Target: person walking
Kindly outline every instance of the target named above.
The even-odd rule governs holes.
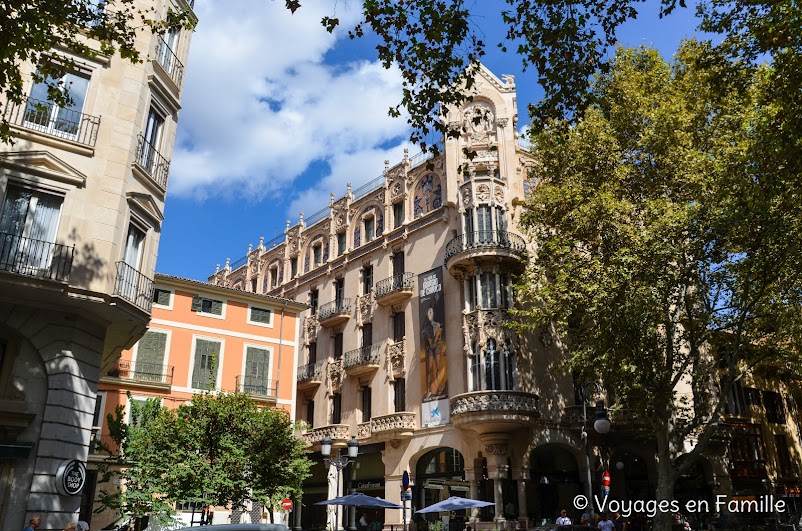
[[[562,509],[555,523],[558,525],[571,525],[572,523],[571,518],[567,516],[567,511],[566,509]]]
[[[24,528],[23,531],[34,531],[41,526],[41,522],[42,518],[40,515],[35,515],[31,517],[31,518],[27,527]]]

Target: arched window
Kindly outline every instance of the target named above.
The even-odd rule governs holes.
[[[416,219],[442,206],[442,189],[440,177],[433,173],[429,173],[422,178],[415,187],[414,200],[414,218]]]

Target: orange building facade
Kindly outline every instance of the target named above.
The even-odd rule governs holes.
[[[130,349],[124,351],[115,365],[100,376],[98,396],[93,422],[93,440],[111,446],[106,417],[122,404],[127,418],[130,413],[130,401],[144,401],[150,398],[160,398],[166,407],[176,407],[192,399],[193,395],[202,392],[246,392],[260,404],[285,410],[293,417],[295,410],[296,368],[298,364],[299,315],[307,306],[287,299],[215,286],[202,282],[165,275],[156,274],[152,319],[144,336]],[[90,451],[90,465],[105,457],[97,449],[100,445],[95,444]],[[101,513],[91,525],[106,525],[115,515]],[[228,524],[231,515],[215,514],[215,521]],[[87,487],[84,494],[85,503],[90,503],[95,495]]]

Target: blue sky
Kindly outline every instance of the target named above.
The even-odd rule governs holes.
[[[400,101],[400,78],[397,71],[383,69],[375,59],[374,40],[369,36],[352,42],[342,31],[330,36],[320,25],[320,19],[334,10],[345,28],[359,20],[358,1],[334,2],[327,0],[306,0],[293,16],[280,0],[197,0],[194,8],[201,21],[193,35],[177,135],[157,267],[159,272],[204,280],[230,256],[232,262],[246,254],[249,243],[258,244],[261,235],[267,240],[282,233],[287,219],[295,225],[300,210],[308,216],[326,206],[332,191],[337,198],[345,194],[347,181],[357,187],[381,174],[385,158],[398,163],[407,147],[413,156],[419,149],[409,144],[406,120],[388,118],[387,109]],[[499,0],[477,0],[474,21],[488,43],[488,54],[482,62],[498,76],[509,74],[516,76],[521,126],[527,124],[526,107],[542,95],[533,69],[522,72],[521,60],[512,53],[501,53],[495,46],[505,35],[499,12],[507,3]],[[659,20],[659,1],[647,0],[637,20],[626,24],[619,34],[622,45],[651,45],[670,58],[680,41],[694,33],[696,23],[692,9],[679,9],[667,19]]]

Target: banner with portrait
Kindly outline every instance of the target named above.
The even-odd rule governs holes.
[[[445,307],[443,293],[443,270],[442,266],[419,275],[418,281],[419,295],[420,334],[420,364],[422,377],[422,401],[427,402],[447,398],[447,367],[446,344],[444,324],[445,320]]]

